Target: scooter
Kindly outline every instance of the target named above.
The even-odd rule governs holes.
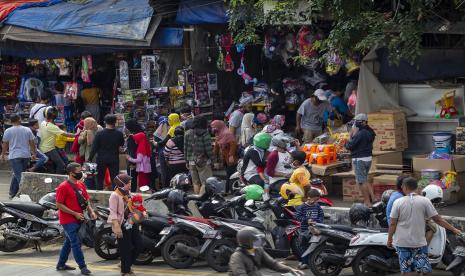
[[[462,275],[462,272],[465,272],[465,239],[464,235],[461,235],[457,237],[457,245],[454,250],[452,254],[454,258],[451,263],[447,266],[446,271],[451,271],[453,275],[454,276],[458,276]]]

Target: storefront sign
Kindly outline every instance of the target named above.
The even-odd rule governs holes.
[[[275,9],[277,4],[280,1],[274,0],[268,0],[263,3],[264,10],[264,14],[268,25],[308,25],[312,24],[311,12],[310,11],[312,6],[311,1],[306,0],[300,1],[300,2],[295,10],[290,10],[286,12],[285,20],[270,19],[272,13]]]

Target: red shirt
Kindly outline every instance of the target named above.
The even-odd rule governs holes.
[[[83,211],[79,205],[76,194],[73,188],[71,187],[72,183],[67,181],[64,181],[57,187],[56,192],[56,202],[62,204],[66,206],[70,209],[76,212],[82,213]],[[58,212],[60,224],[80,223],[80,221],[73,216],[60,210]],[[74,186],[83,196],[87,200],[90,198],[87,192],[86,187],[84,183],[79,180]]]

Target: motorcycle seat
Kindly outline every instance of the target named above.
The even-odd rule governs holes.
[[[258,222],[254,221],[237,220],[233,219],[220,219],[223,221],[227,222],[240,224],[250,226],[258,229],[263,231],[265,230],[265,226],[262,224]]]
[[[46,208],[36,203],[32,202],[10,201],[12,202],[4,202],[5,206],[8,207],[15,209],[34,215],[41,218]]]
[[[349,226],[341,225],[330,225],[332,229],[342,231],[351,233],[355,233],[354,228]]]
[[[158,229],[161,231],[164,227],[169,226],[168,220],[166,217],[156,216],[150,216],[149,218],[141,222],[142,225],[153,229]]]

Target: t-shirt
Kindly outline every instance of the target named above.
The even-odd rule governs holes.
[[[57,187],[56,192],[56,202],[64,205],[73,211],[82,213],[83,211],[80,206],[75,192],[68,181],[64,181]],[[81,222],[72,215],[59,210],[58,213],[60,224],[65,225],[63,224],[79,223]],[[73,185],[87,201],[89,198],[85,185],[80,181]]]
[[[95,105],[99,104],[100,89],[98,88],[86,88],[88,89],[83,89],[81,92],[81,96],[83,100],[84,104],[89,105],[87,104]]]
[[[3,142],[8,142],[9,146],[9,152],[8,159],[23,158],[31,158],[30,145],[30,141],[34,141],[34,136],[32,132],[29,128],[22,126],[13,126],[5,130],[3,138]]]
[[[37,103],[31,108],[30,113],[30,118],[32,118],[38,120],[39,126],[41,123],[45,121],[44,112],[47,105],[41,103]]]
[[[241,133],[241,128],[242,120],[244,116],[244,113],[240,112],[242,111],[238,109],[239,110],[236,110],[230,115],[229,120],[229,126],[231,126],[235,128],[235,132],[234,134],[237,139],[238,140],[239,140]]]
[[[310,181],[311,175],[307,168],[303,166],[300,167],[296,169],[295,169],[291,176],[289,180],[290,183],[298,186],[302,191],[303,194],[305,190],[304,188],[309,185],[310,185]],[[302,196],[298,195],[294,195],[296,196],[292,199],[288,201],[288,205],[291,206],[298,206],[302,204],[303,203],[302,198]]]
[[[349,111],[348,105],[347,105],[341,97],[335,96],[333,97],[332,97],[330,101],[331,105],[338,113],[343,114],[344,114]]]
[[[325,112],[331,112],[331,107],[328,102],[322,102],[318,105],[313,104],[310,99],[306,99],[300,106],[297,112],[299,114],[302,116],[301,121],[301,128],[310,130],[321,131],[323,125],[324,115]]]
[[[295,213],[295,217],[301,224],[301,231],[305,231],[308,230],[308,220],[310,219],[315,222],[318,223],[323,223],[324,219],[324,214],[323,210],[319,204],[317,203],[311,205],[306,202],[295,208],[296,212]]]
[[[95,136],[90,155],[88,160],[92,160],[96,153],[97,155],[97,163],[102,162],[112,162],[119,163],[119,150],[124,144],[124,136],[119,130],[106,128],[102,130],[97,132]]]
[[[437,215],[439,215],[430,201],[430,200],[424,197],[413,194],[402,197],[395,201],[390,215],[391,219],[398,219],[397,227],[393,239],[393,244],[398,247],[417,248],[428,245],[425,236],[425,220]]]
[[[41,140],[39,148],[43,153],[46,153],[51,151],[55,149],[55,145],[56,137],[57,135],[61,135],[65,132],[64,131],[54,124],[49,122],[44,122],[40,125],[40,129],[39,131]]]

